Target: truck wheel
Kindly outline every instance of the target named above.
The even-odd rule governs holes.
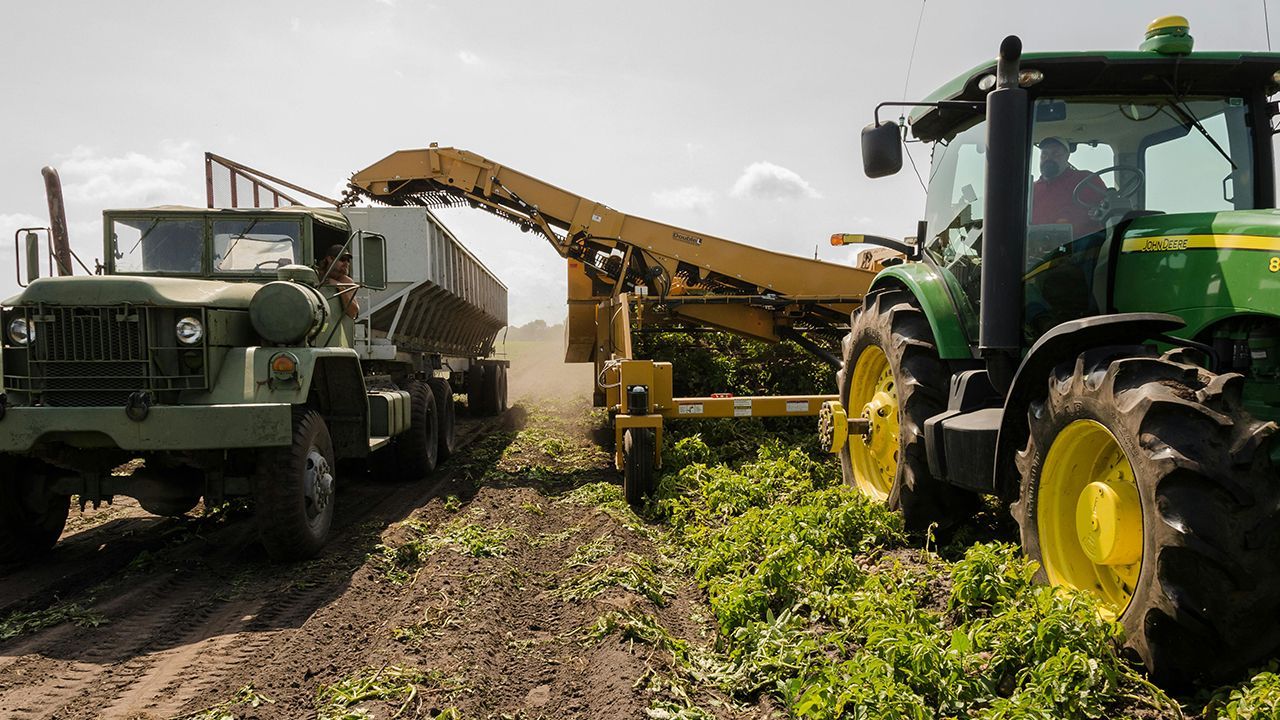
[[[493,363],[486,365],[481,395],[482,399],[481,408],[484,415],[489,416],[501,414],[505,409],[505,369],[501,364]]]
[[[646,497],[652,494],[655,488],[655,430],[651,428],[631,428],[624,431],[623,440],[623,488],[626,501],[634,507],[642,506]]]
[[[508,367],[504,365],[494,365],[498,373],[498,385],[495,400],[496,413],[499,414],[505,413],[508,408]]]
[[[938,355],[929,323],[913,296],[907,291],[894,289],[869,294],[851,319],[851,331],[842,342],[842,368],[836,373],[840,399],[850,418],[863,417],[871,422],[867,436],[850,436],[840,454],[844,481],[871,499],[901,511],[907,529],[925,530],[934,523],[944,530],[972,516],[977,496],[931,477],[928,467],[923,430],[925,420],[945,409],[949,371]]]
[[[468,414],[472,417],[478,417],[489,414],[485,407],[485,397],[486,377],[491,368],[482,362],[474,360],[467,374],[467,394]]]
[[[438,428],[438,414],[435,397],[427,382],[412,381],[408,388],[411,395],[411,427],[395,437],[395,453],[398,473],[402,479],[410,481],[420,480],[431,474],[437,466],[439,445]]]
[[[437,462],[443,462],[451,456],[455,449],[455,409],[453,399],[453,391],[447,380],[433,377],[427,381],[434,397],[437,414],[437,427],[438,439]]]
[[[1280,626],[1274,621],[1280,605],[1280,491],[1266,449],[1277,425],[1256,420],[1241,407],[1242,375],[1217,375],[1196,366],[1153,357],[1093,351],[1057,368],[1049,379],[1047,397],[1027,410],[1031,437],[1016,461],[1022,476],[1020,499],[1012,508],[1026,553],[1041,564],[1040,580],[1093,594],[1107,617],[1118,618],[1126,632],[1125,646],[1138,656],[1157,681],[1177,685],[1201,677],[1218,680],[1261,660],[1280,644]]]
[[[42,473],[25,472],[21,467],[28,464],[42,469],[48,467],[37,460],[5,456],[0,459],[0,522],[0,562],[23,562],[52,548],[64,529],[70,508],[70,496],[53,493],[47,490],[47,476]]]
[[[253,480],[253,495],[258,533],[269,556],[276,561],[300,560],[316,556],[323,546],[331,528],[334,512],[336,466],[331,438],[323,417],[314,410],[295,412],[292,442],[288,447],[272,448],[262,451]]]

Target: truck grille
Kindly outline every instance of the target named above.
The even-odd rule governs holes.
[[[25,378],[6,369],[5,385],[15,390],[31,392],[44,405],[66,407],[123,406],[134,391],[149,391],[156,401],[163,401],[162,395],[169,391],[207,388],[205,372],[207,358],[204,346],[179,347],[171,329],[179,316],[192,315],[204,319],[201,310],[123,306],[83,307],[40,306],[22,309],[36,331],[30,347]]]

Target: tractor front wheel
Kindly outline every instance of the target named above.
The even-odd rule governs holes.
[[[319,553],[328,537],[334,514],[336,464],[332,442],[323,416],[313,410],[302,410],[295,414],[291,446],[262,450],[253,480],[253,496],[258,534],[269,556],[275,561],[289,561],[310,558]]]
[[[1040,580],[1094,595],[1104,615],[1118,620],[1125,627],[1125,643],[1158,681],[1178,685],[1198,678],[1223,679],[1265,657],[1280,644],[1280,627],[1273,621],[1280,604],[1280,485],[1275,480],[1265,446],[1277,425],[1256,420],[1241,407],[1242,376],[1217,375],[1196,366],[1150,356],[1094,350],[1058,367],[1049,379],[1047,397],[1028,408],[1030,439],[1016,460],[1023,479],[1019,500],[1012,506],[1026,553],[1040,564]]]
[[[0,456],[0,562],[23,562],[53,547],[63,530],[70,511],[70,496],[52,493],[47,488],[49,477],[47,466],[39,460],[7,456]]]
[[[871,499],[901,511],[907,528],[921,532],[934,525],[946,530],[973,515],[977,496],[931,477],[928,467],[923,430],[925,420],[945,409],[949,372],[937,352],[929,322],[913,296],[905,290],[890,289],[869,294],[851,319],[851,330],[842,343],[842,366],[836,377],[842,404],[850,419],[866,419],[868,429],[865,435],[850,435],[840,452],[844,481]]]

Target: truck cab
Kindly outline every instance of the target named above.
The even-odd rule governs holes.
[[[96,505],[117,495],[133,496],[150,513],[174,516],[239,495],[252,498],[263,547],[276,560],[295,559],[317,554],[330,533],[340,460],[361,463],[385,454],[396,459],[381,466],[407,479],[424,478],[453,447],[454,383],[466,383],[468,363],[492,352],[493,336],[505,321],[505,288],[493,296],[502,318],[474,318],[481,338],[451,363],[439,350],[396,346],[379,319],[388,316],[387,235],[367,229],[377,208],[285,208],[213,209],[174,207],[106,211],[99,275],[34,278],[1,309],[3,393],[0,398],[0,557],[26,559],[58,540],[72,497]],[[437,312],[444,328],[465,324],[455,310],[469,306],[465,292],[431,276],[396,277],[398,290],[434,287],[439,305],[453,300],[454,312]],[[352,256],[352,283],[340,284],[322,257],[334,245]],[[404,234],[393,237],[396,256],[432,254],[429,238]],[[357,229],[343,212],[357,216]]]

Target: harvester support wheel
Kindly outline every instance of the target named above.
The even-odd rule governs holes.
[[[1142,661],[1157,681],[1175,686],[1202,677],[1220,680],[1264,658],[1280,644],[1280,625],[1274,622],[1280,601],[1280,483],[1276,483],[1267,448],[1277,425],[1253,418],[1241,405],[1244,378],[1237,374],[1218,375],[1197,366],[1148,355],[1131,348],[1095,349],[1057,367],[1048,380],[1046,397],[1028,407],[1029,441],[1016,460],[1022,479],[1020,498],[1012,508],[1026,553],[1041,565],[1040,580],[1094,594],[1104,613],[1124,625],[1126,647]]]
[[[304,560],[318,554],[327,540],[334,516],[336,481],[336,465],[332,441],[323,416],[313,409],[294,412],[292,445],[261,450],[253,480],[253,496],[258,534],[269,556],[276,561]]]
[[[450,457],[456,448],[455,423],[455,408],[453,400],[453,391],[448,381],[443,378],[432,377],[427,381],[434,397],[437,414],[437,426],[438,440],[437,463],[442,462]]]
[[[912,295],[906,290],[888,289],[869,294],[851,319],[851,331],[842,342],[842,368],[836,373],[841,402],[850,420],[865,419],[868,427],[866,434],[849,436],[840,453],[844,481],[870,498],[902,512],[906,528],[922,532],[935,524],[944,531],[971,517],[976,507],[976,495],[934,479],[929,471],[923,434],[924,420],[944,410],[950,371],[938,355],[927,318]]]
[[[635,508],[643,505],[645,498],[653,493],[656,486],[656,443],[655,430],[651,428],[628,428],[623,434],[623,488],[626,501]]]
[[[413,481],[423,479],[435,470],[438,461],[439,441],[439,416],[436,400],[429,383],[411,379],[407,387],[411,397],[410,428],[395,437],[394,444],[397,473],[402,480]]]
[[[47,473],[23,471],[28,467],[48,469],[41,461],[10,456],[0,456],[0,562],[22,562],[51,549],[57,541],[65,525],[70,509],[70,496],[53,493],[47,489]]]

